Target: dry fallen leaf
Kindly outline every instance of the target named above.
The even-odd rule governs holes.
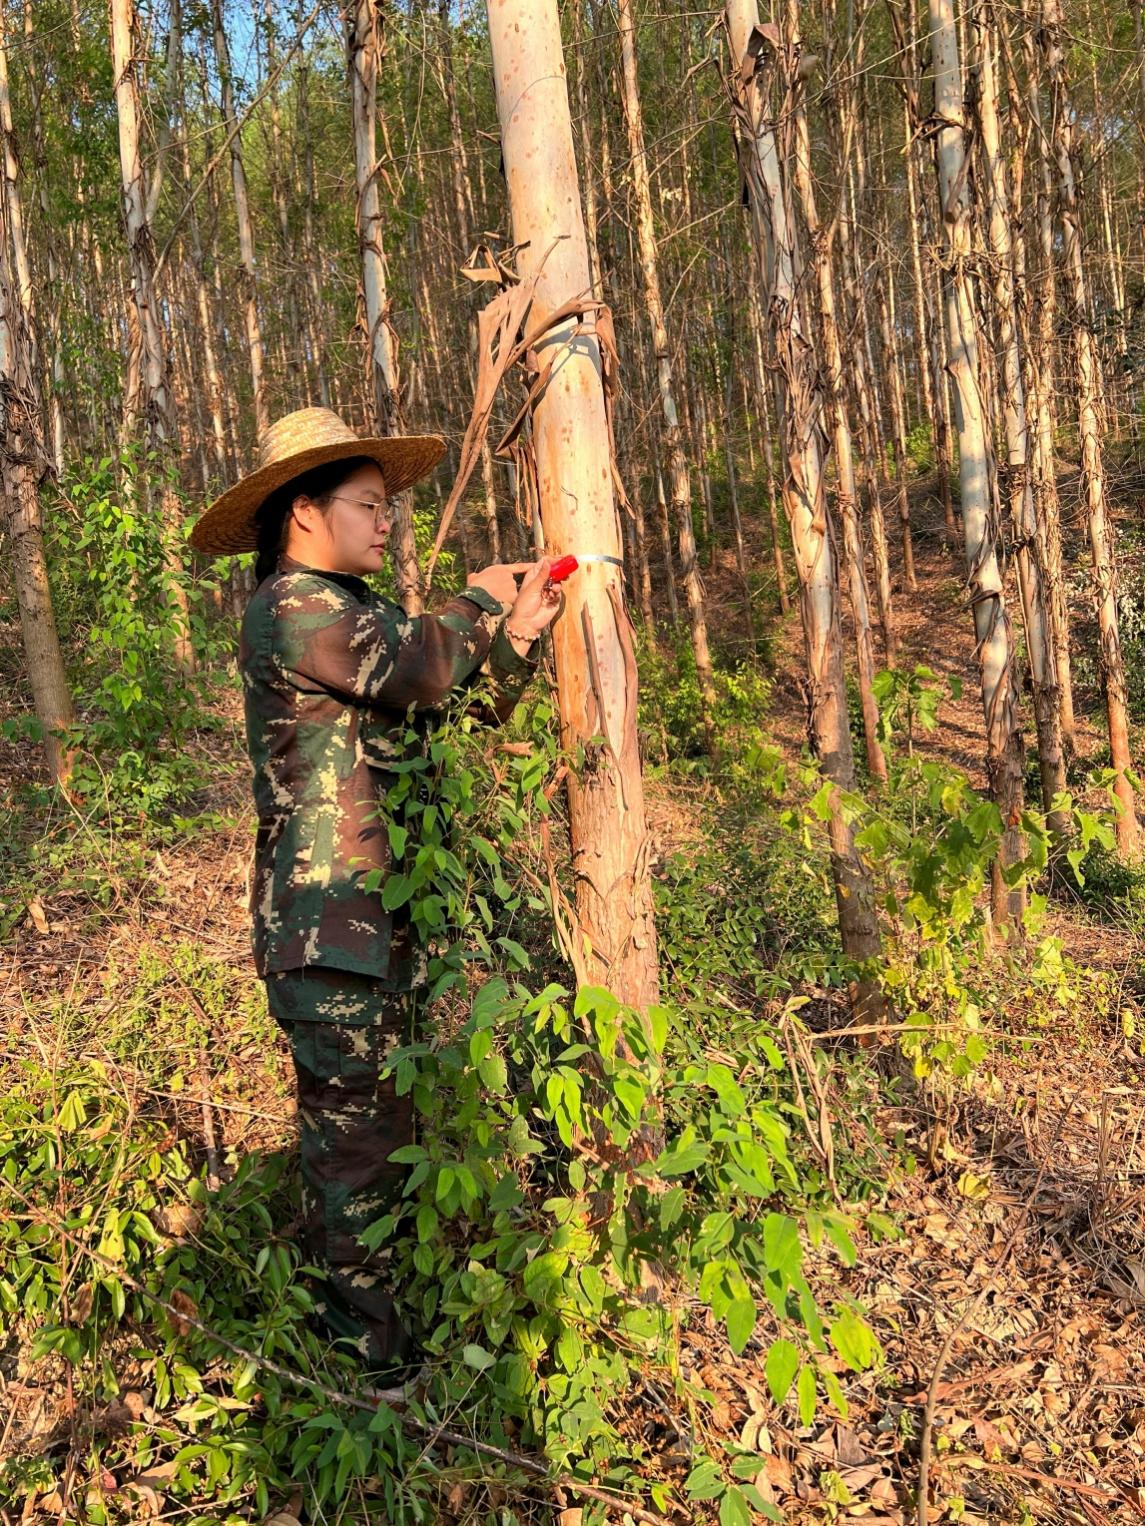
[[[197,1319],[198,1313],[197,1306],[190,1296],[181,1290],[177,1289],[172,1292],[169,1302],[177,1313],[171,1318],[177,1334],[182,1335],[188,1334],[192,1327],[188,1319]]]
[[[49,924],[42,903],[38,897],[33,896],[27,904],[26,910],[37,931],[42,935],[47,935],[49,931]]]
[[[202,1210],[193,1205],[184,1203],[173,1203],[155,1210],[152,1217],[156,1227],[160,1232],[174,1238],[193,1235],[201,1225],[203,1217]]]
[[[296,1490],[292,1494],[283,1509],[274,1513],[263,1522],[261,1526],[300,1526],[299,1516],[302,1500],[301,1491]]]

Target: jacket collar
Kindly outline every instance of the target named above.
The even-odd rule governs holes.
[[[362,600],[368,599],[369,589],[364,580],[354,575],[310,567],[283,552],[278,559],[277,568],[279,572],[287,572],[304,571],[339,585]]]

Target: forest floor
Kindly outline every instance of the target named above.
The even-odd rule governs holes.
[[[856,1267],[829,1274],[867,1309],[886,1356],[882,1368],[859,1375],[839,1371],[851,1406],[847,1422],[820,1418],[807,1428],[769,1396],[760,1358],[735,1357],[703,1318],[685,1332],[685,1367],[712,1395],[708,1424],[766,1457],[755,1484],[793,1523],[858,1519],[876,1526],[913,1522],[922,1430],[932,1431],[931,1520],[998,1523],[1130,1521],[1145,1515],[1145,1062],[1125,1023],[1078,1007],[1008,1041],[1006,1012],[987,1014],[1000,1039],[988,1065],[941,1111],[893,1082],[864,1123],[848,1111],[847,1078],[855,1056],[821,1034],[837,1152],[848,1144],[883,1152],[887,1206],[902,1234],[878,1244],[864,1237]],[[0,990],[9,1054],[38,1052],[46,1066],[80,1053],[99,1058],[138,1115],[158,1116],[226,1168],[251,1149],[288,1147],[294,1124],[288,1056],[250,971],[246,906],[250,821],[238,692],[232,687],[218,729],[196,740],[212,754],[211,828],[172,846],[100,845],[92,879],[110,888],[101,910],[44,875],[2,947]],[[906,657],[963,678],[962,699],[944,704],[938,728],[917,745],[983,779],[973,640],[955,559],[942,541],[940,518],[920,500],[916,534],[918,591],[894,590]],[[40,1451],[77,1460],[91,1425],[58,1358],[33,1360],[10,1342],[1,1359],[0,1457]],[[1050,921],[1077,962],[1101,968],[1119,994],[1103,1011],[1136,1012],[1140,936],[1057,902]],[[667,772],[649,779],[650,824],[659,857],[689,849],[705,836],[704,786],[686,790]],[[772,737],[795,756],[805,740],[798,616],[794,608],[774,637]],[[6,1519],[66,1519],[60,1483],[4,1502]],[[166,1517],[161,1476],[134,1490],[140,1516]],[[146,1376],[124,1361],[122,1402],[147,1407]],[[0,761],[10,797],[29,756],[6,743]],[[641,1395],[628,1423],[647,1440],[654,1403]],[[109,1490],[129,1489],[130,1478],[106,1476]],[[1096,730],[1083,725],[1082,747],[1096,746]],[[710,574],[717,599],[723,573]]]

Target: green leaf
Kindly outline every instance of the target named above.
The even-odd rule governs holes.
[[[489,1197],[489,1207],[494,1213],[511,1208],[523,1201],[524,1195],[520,1189],[517,1177],[513,1172],[507,1172],[500,1180]]]
[[[720,1502],[719,1517],[720,1526],[751,1526],[751,1512],[747,1499],[741,1490],[733,1486],[727,1489]]]
[[[607,1286],[601,1273],[595,1265],[588,1263],[579,1268],[579,1278],[581,1286],[595,1314],[599,1314],[603,1309]]]
[[[410,878],[407,874],[393,874],[386,880],[382,894],[382,901],[384,909],[391,911],[398,909],[409,901],[412,891]]]
[[[849,1412],[849,1405],[836,1375],[827,1368],[823,1368],[820,1373],[820,1379],[823,1384],[828,1400],[842,1419],[847,1420]]]
[[[849,1309],[841,1315],[831,1326],[828,1332],[829,1342],[841,1359],[854,1371],[863,1371],[874,1364],[880,1352],[879,1343],[868,1325]]]
[[[689,1127],[684,1132],[682,1136],[661,1154],[655,1164],[659,1175],[664,1176],[682,1175],[694,1170],[706,1160],[710,1152],[707,1143],[694,1139],[694,1131]]]
[[[784,1402],[794,1380],[799,1364],[799,1353],[797,1347],[789,1340],[781,1338],[774,1341],[768,1351],[764,1369],[767,1384],[773,1398],[778,1405]]]
[[[814,1369],[809,1365],[804,1365],[799,1374],[797,1390],[799,1414],[801,1423],[804,1427],[810,1426],[814,1417],[816,1406],[816,1381]]]
[[[447,1197],[454,1184],[456,1174],[454,1168],[444,1164],[439,1170],[435,1188],[435,1200],[440,1203]]]
[[[83,1126],[86,1121],[86,1107],[82,1097],[76,1090],[68,1093],[60,1109],[57,1119],[57,1123],[60,1130],[65,1133],[72,1132]]]
[[[847,1228],[841,1219],[833,1215],[827,1215],[824,1221],[824,1230],[847,1267],[853,1267],[856,1262],[856,1249]]]
[[[467,1344],[463,1350],[462,1356],[464,1364],[478,1371],[484,1371],[495,1365],[496,1359],[493,1355],[480,1346],[473,1344]]]
[[[728,1308],[725,1318],[727,1328],[729,1343],[735,1355],[740,1355],[745,1348],[755,1327],[757,1312],[753,1299],[747,1297],[735,1298]]]
[[[667,1231],[679,1219],[683,1211],[685,1202],[685,1191],[682,1186],[677,1185],[668,1190],[660,1199],[660,1208],[659,1213],[661,1229]]]
[[[801,1274],[802,1251],[796,1222],[790,1216],[770,1213],[764,1221],[764,1260],[769,1271],[775,1274],[787,1285],[797,1280]]]
[[[668,1037],[670,1015],[669,1010],[665,1007],[658,1005],[652,1005],[647,1010],[647,1015],[650,1028],[653,1046],[658,1054],[662,1053]]]
[[[717,1464],[710,1459],[705,1458],[695,1465],[685,1481],[685,1488],[690,1500],[706,1500],[719,1498],[724,1492],[726,1487]]]
[[[472,1013],[474,1021],[481,1026],[487,1025],[508,1002],[509,995],[507,983],[502,977],[496,976],[485,982],[473,998]]]

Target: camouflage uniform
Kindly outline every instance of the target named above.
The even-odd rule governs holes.
[[[400,1193],[405,1168],[388,1162],[390,1152],[413,1139],[412,1105],[378,1077],[389,1051],[413,1035],[426,964],[406,918],[383,909],[380,890],[366,891],[362,879],[372,870],[388,872],[391,852],[381,802],[395,776],[388,766],[405,755],[408,730],[423,731],[428,714],[457,688],[485,678],[493,700],[471,711],[490,721],[507,719],[537,664],[537,645],[522,659],[501,628],[501,603],[478,587],[450,600],[439,613],[412,618],[351,575],[313,570],[283,556],[275,574],[260,584],[245,613],[239,649],[258,822],[251,899],[255,968],[266,981],[270,1011],[290,1040],[298,1081],[305,1234],[310,1258],[327,1270],[320,1311],[334,1336],[347,1338],[373,1363],[399,1359],[408,1346],[387,1290],[386,1247],[368,1254],[356,1238]]]

